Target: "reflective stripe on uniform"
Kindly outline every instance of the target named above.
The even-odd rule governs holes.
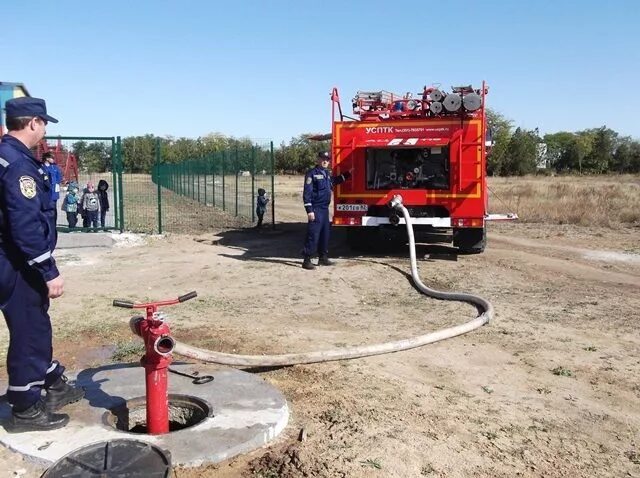
[[[10,385],[8,386],[8,390],[12,391],[21,392],[27,391],[31,389],[31,387],[39,385],[44,385],[46,381],[43,380],[39,381],[35,381],[28,384],[24,386],[14,386]]]
[[[28,261],[28,265],[34,265],[35,263],[39,263],[43,262],[48,259],[51,258],[52,255],[50,251],[48,251],[43,254],[33,259]]]
[[[312,206],[312,203],[305,203],[304,206]]]
[[[56,362],[52,362],[51,366],[47,369],[46,374],[48,374],[52,372],[58,365],[58,363]]]
[[[0,166],[6,167],[5,168],[9,166],[9,163],[4,158],[0,157]]]

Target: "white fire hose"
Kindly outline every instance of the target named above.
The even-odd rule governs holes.
[[[492,304],[483,298],[469,293],[447,292],[438,291],[430,288],[423,284],[418,273],[415,248],[415,242],[412,224],[408,211],[403,205],[401,196],[396,195],[389,205],[403,214],[408,232],[412,279],[420,291],[430,297],[442,300],[449,300],[465,302],[475,305],[480,313],[477,317],[463,324],[407,339],[378,344],[304,353],[298,353],[275,355],[242,355],[217,352],[191,346],[177,342],[173,352],[180,355],[205,362],[244,367],[262,367],[283,366],[353,359],[358,358],[402,351],[423,346],[470,332],[489,322],[493,317],[494,310]]]

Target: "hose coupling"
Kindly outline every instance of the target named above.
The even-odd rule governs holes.
[[[399,210],[401,210],[402,204],[403,204],[403,200],[402,196],[398,194],[399,195],[394,195],[394,196],[390,202],[388,203],[389,207]]]

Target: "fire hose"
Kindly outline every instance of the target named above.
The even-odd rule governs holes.
[[[417,265],[413,228],[409,212],[403,205],[401,196],[396,194],[389,205],[403,214],[408,235],[411,266],[411,275],[415,285],[424,294],[434,299],[465,302],[476,306],[479,313],[475,318],[465,323],[411,338],[378,344],[304,353],[297,353],[274,355],[248,355],[232,354],[212,351],[176,342],[173,352],[180,355],[205,362],[232,366],[251,367],[261,367],[284,366],[353,359],[402,351],[419,347],[440,341],[470,332],[486,324],[493,318],[494,310],[492,304],[482,297],[468,293],[439,291],[428,287],[422,282],[419,276]]]

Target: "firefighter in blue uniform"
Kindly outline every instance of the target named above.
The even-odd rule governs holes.
[[[328,168],[330,164],[330,156],[328,152],[319,152],[317,161],[317,165],[306,173],[303,194],[304,205],[308,218],[308,223],[306,239],[303,251],[303,268],[309,270],[315,269],[315,265],[311,261],[311,257],[318,253],[319,257],[318,265],[330,266],[334,263],[328,259],[328,250],[330,234],[329,208],[333,186],[343,182],[351,177],[351,172],[346,172],[338,176],[332,176]]]
[[[47,123],[58,121],[47,114],[45,101],[37,98],[24,97],[6,101],[6,124],[8,133],[0,139],[0,306],[9,330],[10,338],[7,360],[8,382],[7,398],[12,407],[12,416],[9,425],[9,431],[49,430],[62,427],[70,421],[68,415],[53,412],[66,405],[80,400],[85,392],[67,384],[63,366],[53,359],[51,322],[48,313],[50,299],[62,296],[64,283],[52,255],[57,241],[55,204],[52,200],[50,178],[31,151],[44,137]],[[41,393],[43,389],[47,391],[43,400]]]

